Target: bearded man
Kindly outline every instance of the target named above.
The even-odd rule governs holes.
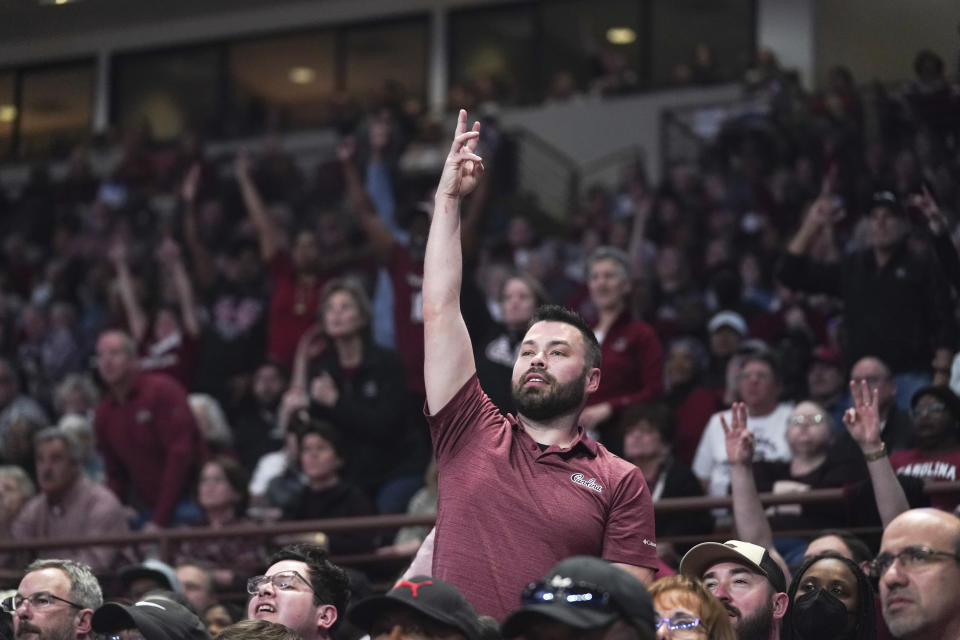
[[[467,130],[466,112],[461,109],[453,143],[438,186],[426,250],[423,288],[426,406],[439,472],[440,494],[431,574],[456,586],[481,614],[501,619],[516,607],[524,587],[538,579],[561,560],[578,554],[604,558],[646,582],[651,581],[657,564],[651,496],[639,470],[587,436],[579,421],[589,394],[597,390],[600,379],[600,348],[595,336],[578,315],[560,307],[541,307],[530,322],[513,369],[512,384],[517,416],[503,416],[479,386],[470,340],[459,306],[462,266],[459,208],[462,199],[476,186],[484,170],[476,152],[480,123]]]

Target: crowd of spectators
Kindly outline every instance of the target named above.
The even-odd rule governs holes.
[[[2,194],[0,293],[0,528],[16,539],[176,526],[218,527],[266,520],[432,511],[437,499],[424,414],[422,280],[431,197],[439,166],[430,162],[433,125],[411,122],[402,106],[386,100],[347,131],[336,151],[309,176],[273,141],[232,158],[213,158],[189,135],[169,150],[132,134],[116,169],[99,177],[79,152],[62,181],[37,168],[21,192]],[[618,186],[590,188],[564,226],[553,225],[516,195],[509,133],[487,118],[479,143],[489,174],[463,210],[465,273],[461,306],[474,345],[480,383],[503,412],[513,411],[508,378],[526,323],[538,305],[550,301],[575,309],[590,323],[602,345],[603,377],[581,418],[589,432],[642,469],[654,498],[730,493],[732,477],[723,409],[743,401],[755,441],[753,474],[760,492],[845,486],[858,509],[780,506],[773,515],[776,528],[861,526],[889,521],[868,496],[878,483],[842,418],[851,403],[848,381],[877,387],[882,442],[911,507],[925,503],[920,480],[955,480],[960,455],[960,361],[956,356],[960,262],[957,252],[960,205],[960,87],[934,53],[918,54],[915,80],[894,91],[878,86],[860,92],[848,70],[836,68],[822,91],[808,94],[766,54],[747,87],[770,111],[729,121],[697,162],[672,164],[655,186],[640,165],[624,166]],[[228,538],[181,544],[175,562],[204,568],[214,589],[234,590],[265,558],[259,545]],[[332,554],[413,549],[427,532],[406,530],[399,535],[322,535]],[[658,535],[705,534],[730,524],[728,513],[657,518]],[[100,572],[134,559],[140,550],[91,548],[78,557]],[[800,560],[805,545],[779,538],[776,545],[790,563]],[[661,561],[675,567],[685,547],[661,546]],[[8,567],[23,567],[29,554],[7,554]],[[938,495],[935,505],[951,511],[959,500]]]

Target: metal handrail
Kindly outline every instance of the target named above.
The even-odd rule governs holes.
[[[158,543],[164,547],[175,541],[232,537],[266,538],[281,535],[322,531],[329,532],[362,531],[397,528],[407,526],[428,526],[435,523],[435,516],[381,515],[261,524],[244,524],[218,528],[204,527],[184,527],[127,533],[24,540],[0,540],[0,552],[65,547],[143,544]],[[837,503],[845,498],[846,490],[842,488],[827,488],[794,493],[763,493],[758,495],[763,505]],[[662,499],[654,503],[655,512],[669,513],[731,507],[733,502],[731,496],[700,496]],[[960,482],[929,482],[924,489],[925,495],[938,495],[960,493]],[[356,557],[364,558],[365,554]]]

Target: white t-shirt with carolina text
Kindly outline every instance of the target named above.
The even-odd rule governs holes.
[[[703,433],[694,458],[692,469],[698,478],[709,480],[708,495],[723,496],[728,494],[730,483],[729,463],[726,454],[725,437],[720,418],[722,414],[729,426],[732,413],[728,410],[712,414]],[[755,461],[789,460],[791,456],[786,439],[788,420],[794,409],[792,403],[781,403],[769,415],[758,417],[748,416],[747,427],[755,436]]]

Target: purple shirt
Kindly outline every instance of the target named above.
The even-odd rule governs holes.
[[[610,452],[581,432],[568,450],[553,445],[543,452],[513,416],[504,417],[481,389],[475,374],[437,414],[428,417],[439,470],[439,502],[432,575],[456,585],[480,614],[502,619],[519,605],[524,586],[542,578],[553,565],[571,555],[598,556],[612,562],[657,569],[652,500],[640,470]]]

